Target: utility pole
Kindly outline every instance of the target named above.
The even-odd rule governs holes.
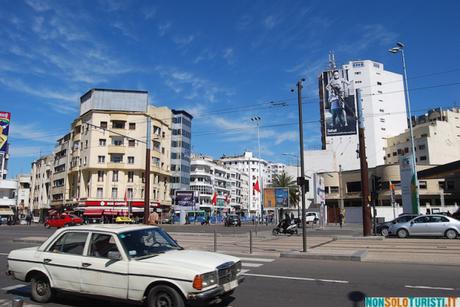
[[[148,220],[150,213],[150,180],[151,146],[151,119],[149,115],[147,115],[147,126],[146,153],[145,165],[144,182],[145,180],[144,189],[144,224],[148,224]]]
[[[303,129],[302,101],[302,94],[301,94],[303,86],[302,83],[306,79],[302,79],[297,82],[298,106],[299,128],[300,157],[301,177],[296,178],[299,186],[300,184],[301,188],[302,214],[302,234],[303,252],[305,253],[307,252],[306,229],[306,223],[305,192],[305,186],[306,182],[305,178],[304,155]]]
[[[368,171],[368,167],[366,153],[364,128],[364,120],[362,108],[361,92],[360,88],[356,90],[356,95],[358,111],[359,133],[359,146],[360,166],[361,172],[362,194],[362,208],[363,230],[363,236],[371,236],[371,213],[369,203],[369,188]]]

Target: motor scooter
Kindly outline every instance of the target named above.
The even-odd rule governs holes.
[[[283,220],[272,230],[272,234],[274,235],[285,234],[291,235],[296,234],[298,234],[298,230],[297,225],[293,219],[289,224],[285,221],[287,220]]]

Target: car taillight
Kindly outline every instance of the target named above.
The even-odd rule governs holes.
[[[193,285],[192,285],[194,289],[201,290],[202,290],[203,286],[203,280],[201,275],[196,275],[193,281]]]

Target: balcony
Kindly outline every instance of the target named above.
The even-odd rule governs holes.
[[[108,148],[108,153],[111,154],[113,153],[118,154],[124,154],[126,151],[126,147],[123,145],[109,145]]]

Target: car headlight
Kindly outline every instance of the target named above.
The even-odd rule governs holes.
[[[217,284],[218,280],[218,276],[216,271],[212,272],[211,272],[199,275],[196,275],[193,281],[193,288],[198,289],[196,290],[201,290],[204,288]]]
[[[235,265],[237,274],[241,273],[242,265],[241,261],[238,261]]]

